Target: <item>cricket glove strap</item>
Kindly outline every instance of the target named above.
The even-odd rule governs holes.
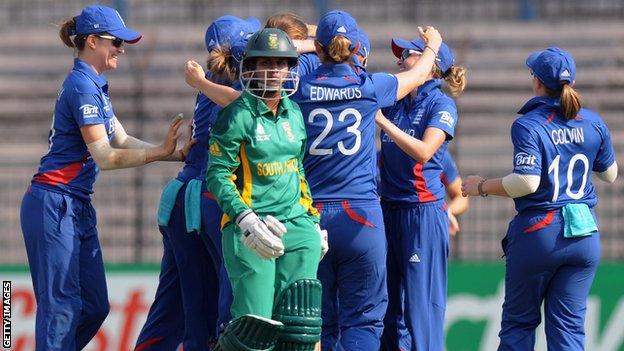
[[[265,259],[276,258],[282,256],[284,253],[284,246],[282,240],[271,232],[265,223],[257,216],[253,210],[249,209],[239,215],[236,219],[236,223],[243,233],[241,237],[242,243],[257,254],[260,258]]]
[[[327,230],[321,229],[319,224],[316,224],[316,229],[320,237],[321,245],[321,259],[324,259],[323,258],[329,250],[328,238],[328,234]]]

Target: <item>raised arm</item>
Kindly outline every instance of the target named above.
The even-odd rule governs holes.
[[[185,80],[188,85],[200,91],[216,104],[222,107],[225,107],[240,96],[241,92],[227,86],[215,83],[205,78],[205,73],[201,65],[194,61],[190,60],[185,64]]]
[[[426,80],[433,67],[437,53],[442,42],[442,38],[439,32],[433,27],[427,27],[425,31],[420,27],[418,27],[420,35],[427,45],[419,61],[410,69],[396,74],[398,82],[397,95],[397,100],[401,99],[419,86],[423,84]]]

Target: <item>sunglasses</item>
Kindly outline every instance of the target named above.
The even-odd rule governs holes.
[[[411,56],[412,54],[416,54],[421,55],[423,54],[419,51],[418,51],[411,49],[404,49],[401,54],[401,60],[405,60]]]
[[[117,48],[119,48],[123,46],[124,42],[124,40],[113,36],[107,35],[95,35],[98,37],[103,39],[107,39],[112,41],[112,45]]]

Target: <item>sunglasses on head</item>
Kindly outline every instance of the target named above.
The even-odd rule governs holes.
[[[413,54],[417,54],[421,55],[422,53],[419,51],[418,51],[411,49],[404,49],[401,54],[401,60],[405,60],[411,56]]]
[[[113,36],[107,35],[95,35],[98,37],[103,39],[107,39],[112,41],[112,45],[117,48],[119,48],[124,44],[124,40]]]

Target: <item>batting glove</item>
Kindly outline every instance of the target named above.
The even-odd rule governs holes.
[[[245,211],[236,218],[236,223],[243,232],[241,239],[242,243],[257,254],[260,258],[265,259],[276,258],[282,256],[284,253],[284,246],[282,240],[272,232],[262,220],[257,216],[253,210],[250,209]]]
[[[318,235],[319,233],[321,244],[321,261],[323,258],[329,250],[328,239],[328,234],[327,230],[321,229],[319,224],[316,224],[316,228]]]

